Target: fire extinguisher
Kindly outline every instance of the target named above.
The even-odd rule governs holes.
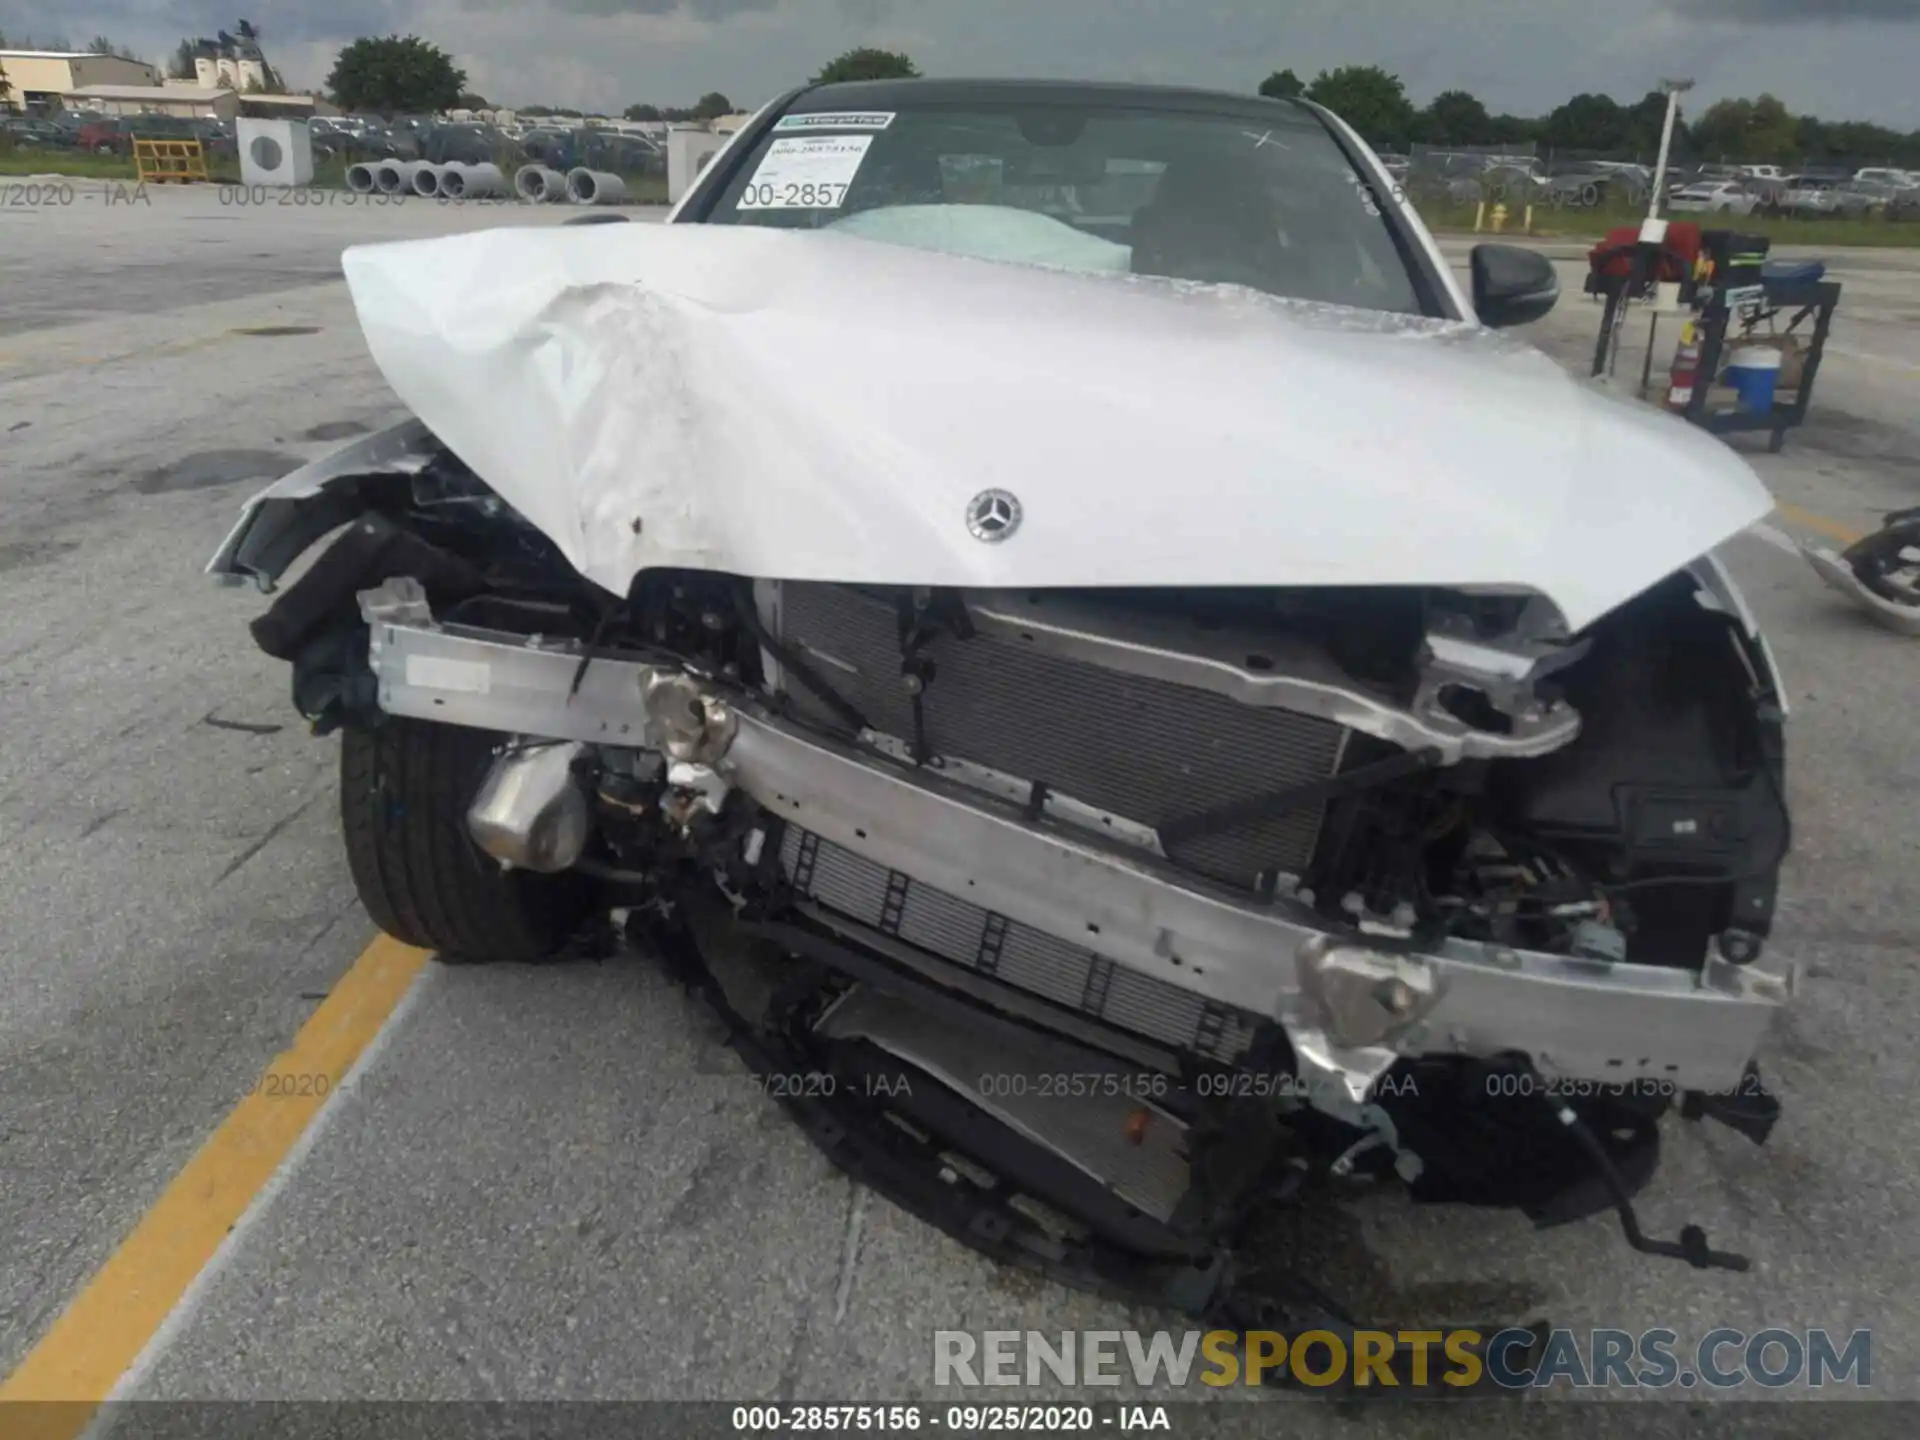
[[[1699,370],[1702,357],[1702,349],[1694,322],[1688,320],[1681,332],[1680,341],[1671,366],[1667,406],[1671,410],[1685,410],[1692,401],[1695,387],[1699,380]]]

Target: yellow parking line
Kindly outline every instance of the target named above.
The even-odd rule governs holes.
[[[363,952],[248,1094],[224,1120],[16,1370],[0,1384],[0,1433],[12,1440],[68,1440],[79,1434],[182,1297],[412,985],[429,955],[382,935]]]
[[[1851,545],[1862,538],[1862,533],[1838,522],[1793,504],[1785,502],[1777,502],[1776,510],[1785,519],[1794,524],[1845,545]]]
[[[94,368],[139,359],[176,356],[208,348],[233,338],[240,331],[229,329],[219,333],[159,342],[122,352],[58,360],[58,367],[65,369]],[[26,348],[0,347],[0,367],[17,367],[44,360],[47,353]]]

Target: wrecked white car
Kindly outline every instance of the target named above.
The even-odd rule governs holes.
[[[1405,1184],[1417,1198],[1518,1208],[1543,1225],[1615,1208],[1637,1249],[1742,1269],[1692,1226],[1671,1242],[1642,1235],[1630,1199],[1655,1170],[1662,1114],[1713,1115],[1763,1140],[1777,1110],[1751,1062],[1792,981],[1761,961],[1788,843],[1781,683],[1749,611],[1710,551],[1771,509],[1749,466],[1709,435],[1591,388],[1494,328],[1539,317],[1558,295],[1547,261],[1497,244],[1476,251],[1469,298],[1371,153],[1338,120],[1309,105],[1150,88],[929,81],[804,89],[768,107],[716,160],[666,224],[504,229],[348,251],[344,265],[371,354],[414,419],[345,447],[254,498],[209,568],[270,590],[325,535],[337,536],[252,626],[318,731],[339,729],[345,846],[366,910],[385,931],[455,961],[537,960],[606,943],[613,925],[714,1002],[739,1051],[841,1166],[989,1254],[1200,1312],[1248,1314],[1249,1239],[1263,1214],[1326,1177]]]

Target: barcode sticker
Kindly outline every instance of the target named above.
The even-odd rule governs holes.
[[[430,656],[409,656],[406,665],[406,683],[410,686],[469,694],[486,694],[490,692],[490,665],[483,662],[473,662]]]

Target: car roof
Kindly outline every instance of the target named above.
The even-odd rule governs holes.
[[[1307,113],[1307,106],[1295,101],[1198,88],[1123,82],[1035,79],[918,79],[845,82],[811,87],[798,94],[787,108],[788,113],[814,113],[854,108],[883,110],[891,106],[1046,105],[1097,108],[1146,108],[1174,112],[1243,114],[1252,117]]]

